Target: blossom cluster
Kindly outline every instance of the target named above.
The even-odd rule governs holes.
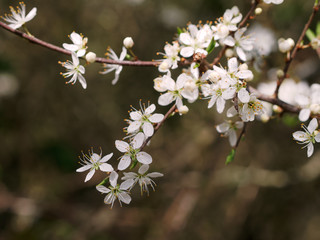
[[[80,157],[80,163],[82,167],[78,168],[76,172],[83,172],[89,170],[88,174],[86,175],[85,182],[90,180],[94,176],[95,171],[99,170],[107,173],[107,176],[96,188],[99,192],[107,194],[104,200],[105,203],[111,205],[112,208],[117,198],[121,206],[122,203],[129,204],[131,201],[130,192],[137,182],[140,187],[141,193],[145,192],[149,193],[148,185],[155,191],[155,182],[151,179],[163,176],[163,174],[156,172],[148,173],[149,166],[152,162],[152,156],[142,150],[142,147],[146,140],[154,134],[154,124],[161,122],[165,116],[158,113],[153,113],[157,107],[153,104],[147,106],[140,103],[141,110],[133,109],[130,113],[130,119],[126,120],[129,126],[125,128],[128,136],[129,141],[117,140],[115,142],[115,146],[121,154],[117,168],[115,168],[110,164],[108,162],[114,154],[111,153],[102,157],[102,150],[99,155],[91,150],[88,154],[82,153],[83,157]],[[140,166],[137,172],[121,172],[128,168],[133,169],[136,165]],[[120,173],[124,174],[122,178],[123,182],[119,184],[117,183]],[[109,188],[103,185],[109,181]]]

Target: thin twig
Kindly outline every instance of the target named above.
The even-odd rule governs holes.
[[[293,59],[294,59],[304,37],[314,18],[320,7],[320,3],[319,3],[313,7],[313,10],[299,38],[289,56],[289,58],[286,58],[286,62],[284,67],[283,70],[283,75],[279,77],[277,81],[277,86],[274,95],[277,99],[278,97],[279,89],[283,81],[287,76],[287,73],[289,69],[291,63]]]
[[[235,146],[234,149],[236,149],[239,145],[242,138],[245,134],[246,132],[247,122],[244,122],[244,125],[240,134],[238,138]]]
[[[6,24],[0,21],[0,26],[6,30],[15,34],[25,39],[34,44],[36,44],[51,50],[67,55],[71,55],[71,52],[65,49],[52,44],[37,38],[33,36],[31,36],[18,30],[16,30],[10,27]],[[141,60],[135,61],[120,61],[104,58],[98,57],[97,59],[96,57],[96,62],[101,63],[113,64],[129,66],[155,66],[159,65],[160,62],[156,61],[139,61]]]

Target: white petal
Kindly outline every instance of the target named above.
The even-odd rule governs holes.
[[[116,148],[121,152],[128,152],[130,148],[129,144],[123,141],[117,140],[116,139],[115,144]]]
[[[140,163],[145,164],[151,164],[152,162],[152,158],[148,153],[144,152],[140,152],[136,154],[137,159]]]
[[[166,93],[162,95],[158,98],[158,104],[162,106],[164,106],[168,105],[173,102],[174,98],[173,94],[169,92]]]
[[[223,43],[228,46],[233,47],[235,44],[235,40],[230,36],[229,36],[223,40]]]
[[[227,123],[225,122],[216,126],[216,130],[220,133],[224,133],[228,131],[230,127],[231,126]]]
[[[320,142],[320,133],[318,133],[315,137],[315,141],[318,142]]]
[[[132,111],[134,112],[130,112],[130,118],[135,121],[137,121],[141,120],[142,116],[142,113],[139,111]]]
[[[238,63],[236,58],[234,57],[228,60],[228,68],[229,72],[236,72],[238,68]]]
[[[308,136],[305,132],[301,131],[297,131],[293,133],[293,138],[298,141],[304,142],[304,141],[308,140]]]
[[[110,189],[105,187],[106,186],[100,185],[95,187],[97,188],[96,189],[100,192],[105,193],[109,193],[111,190]]]
[[[227,111],[227,117],[232,117],[237,115],[238,113],[234,106],[230,107]]]
[[[304,122],[308,120],[310,116],[311,112],[310,109],[302,109],[299,114],[299,120],[302,122]]]
[[[235,95],[236,91],[236,88],[234,87],[230,87],[228,88],[224,91],[222,93],[222,97],[226,100],[233,99]]]
[[[83,166],[77,169],[76,172],[83,172],[91,168],[93,166],[91,165],[87,165]]]
[[[235,127],[238,129],[242,129],[244,125],[245,124],[241,121],[238,121],[235,123]]]
[[[111,165],[107,163],[104,163],[100,165],[99,168],[101,171],[106,172],[112,172],[114,170],[112,166]]]
[[[131,202],[131,198],[130,195],[124,192],[121,193],[120,194],[119,192],[118,197],[120,201],[126,203],[124,204],[129,204]]]
[[[194,53],[194,48],[190,47],[186,47],[182,48],[180,52],[181,56],[185,57],[186,58],[191,57]]]
[[[145,139],[144,134],[141,132],[139,132],[133,139],[131,143],[132,147],[135,149],[137,149],[141,147]]]
[[[79,57],[83,57],[85,55],[86,51],[86,49],[81,49],[77,51],[77,56]]]
[[[37,12],[37,8],[35,6],[27,15],[25,18],[26,23],[27,22],[31,20],[35,17]]]
[[[84,89],[88,88],[87,87],[87,84],[85,79],[80,73],[78,76],[78,79]]]
[[[218,113],[222,113],[225,107],[225,101],[222,97],[218,97],[216,105]]]
[[[149,121],[151,121],[153,123],[158,123],[162,121],[164,117],[164,115],[162,114],[156,114],[158,113],[154,114],[153,115],[149,117]]]
[[[71,44],[63,43],[63,48],[68,49],[66,50],[73,51],[74,52],[78,50],[78,46],[77,46],[73,44]]]
[[[192,39],[189,33],[182,33],[179,35],[179,39],[181,42],[182,43],[186,45],[190,45],[192,43]]]
[[[82,39],[81,35],[75,32],[73,32],[70,34],[70,38],[72,42],[78,45],[82,44]]]
[[[113,153],[111,153],[103,157],[100,161],[102,163],[107,162],[113,155]]]
[[[149,165],[145,164],[144,164],[139,168],[138,173],[141,175],[145,174],[148,170],[149,169]]]
[[[129,167],[130,163],[131,163],[131,159],[129,155],[125,155],[123,156],[122,156],[118,165],[118,169],[121,171],[124,170]]]
[[[246,55],[243,49],[239,47],[236,47],[236,52],[239,57],[242,61],[246,61],[247,59]]]
[[[313,154],[314,150],[314,147],[312,143],[310,142],[307,146],[307,156],[309,157]]]
[[[130,188],[134,183],[134,180],[132,179],[128,179],[126,180],[122,183],[121,184],[119,188],[122,190],[126,190]]]
[[[229,142],[232,148],[233,147],[236,145],[237,139],[236,133],[235,130],[231,129],[229,132]]]
[[[250,96],[248,91],[244,88],[242,88],[238,93],[238,97],[241,102],[244,103],[248,103],[250,99]]]
[[[308,130],[311,134],[316,130],[318,126],[318,122],[316,118],[313,118],[310,122],[308,126]]]
[[[236,75],[238,77],[242,79],[252,79],[253,77],[252,71],[248,70],[243,70],[239,71]]]
[[[85,182],[89,181],[91,179],[95,172],[95,169],[91,169],[87,175],[85,179]]]
[[[148,115],[154,112],[156,108],[155,104],[150,105],[145,111],[145,114]]]
[[[154,172],[147,174],[148,177],[155,178],[164,176],[162,173]]]
[[[127,129],[127,132],[130,133],[136,132],[140,127],[141,126],[141,122],[139,121],[133,121],[135,122],[131,122]]]
[[[153,135],[154,131],[153,125],[151,123],[147,122],[146,121],[143,125],[143,131],[147,138],[148,137],[149,137]]]
[[[112,172],[111,173],[109,177],[109,181],[111,185],[111,186],[116,187],[118,178],[118,173],[114,171]]]

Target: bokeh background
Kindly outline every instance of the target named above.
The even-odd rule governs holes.
[[[225,159],[230,150],[227,139],[219,137],[214,125],[221,123],[222,117],[217,115],[215,109],[208,110],[206,100],[189,105],[190,111],[187,115],[170,118],[157,133],[146,150],[155,159],[150,170],[164,173],[164,178],[156,179],[157,189],[148,196],[141,196],[138,188],[133,191],[131,205],[120,207],[117,202],[112,210],[102,202],[104,197],[94,187],[103,178],[103,174],[96,174],[91,181],[84,183],[85,173],[75,173],[78,166],[78,155],[92,147],[97,152],[101,146],[104,154],[114,152],[116,157],[120,156],[114,146],[114,141],[125,136],[122,131],[131,105],[138,107],[139,99],[156,103],[159,95],[153,88],[153,81],[159,74],[155,67],[125,67],[116,86],[111,85],[114,74],[100,75],[101,65],[95,64],[86,67],[87,90],[82,89],[80,84],[67,85],[59,73],[64,70],[57,61],[65,61],[68,57],[33,44],[0,28],[0,239],[79,239],[213,239],[217,240],[250,239],[305,239],[312,240],[320,239],[320,152],[317,147],[312,158],[307,159],[306,154],[292,139],[292,133],[300,128],[297,120],[289,116],[263,123],[256,121],[248,125],[246,137],[241,143],[233,163],[225,167]],[[67,0],[27,0],[27,11],[36,5],[39,14],[28,25],[29,30],[39,38],[59,46],[69,41],[67,36],[73,31],[80,32],[89,38],[88,48],[102,57],[109,45],[120,54],[123,37],[132,36],[135,42],[134,51],[141,60],[158,59],[157,52],[162,51],[166,41],[172,42],[177,26],[184,27],[187,22],[214,20],[222,15],[226,9],[236,5],[244,15],[250,7],[250,1],[198,0]],[[263,4],[263,13],[253,21],[272,31],[276,39],[281,37],[297,39],[312,9],[313,0],[285,0],[284,4],[277,6]],[[313,50],[300,51],[289,73],[296,80],[302,79],[310,83],[319,82],[319,58]],[[271,81],[269,69],[283,66],[283,55],[275,51],[266,59],[261,73],[257,73],[254,85],[261,81]],[[9,5],[16,6],[19,1],[0,0],[0,14],[9,13]],[[157,111],[165,113],[169,108],[157,106]]]

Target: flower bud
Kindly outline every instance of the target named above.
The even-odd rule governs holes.
[[[225,56],[228,58],[232,58],[234,55],[234,51],[232,49],[228,48],[225,52]]]
[[[279,78],[283,78],[284,77],[284,73],[282,69],[278,69],[276,73],[277,77]]]
[[[273,107],[272,107],[274,112],[277,113],[281,113],[283,111],[282,108],[277,105],[273,105]]]
[[[96,61],[96,54],[92,52],[90,52],[86,54],[85,58],[88,63],[92,63]]]
[[[317,37],[312,39],[310,45],[311,43],[311,47],[316,50],[319,48],[320,48],[320,36]]]
[[[167,72],[169,68],[169,63],[168,65],[167,61],[164,61],[159,65],[158,70],[161,72]]]
[[[244,63],[239,66],[239,70],[248,70],[248,65],[245,63]]]
[[[293,39],[289,38],[288,39],[280,38],[278,41],[278,46],[280,51],[284,53],[288,52],[293,48],[295,44]]]
[[[130,49],[133,47],[134,43],[133,39],[130,37],[126,37],[123,41],[123,46],[124,44],[125,48]]]
[[[255,9],[255,15],[260,15],[262,12],[262,8],[259,7]]]
[[[182,105],[184,106],[181,106],[178,110],[180,114],[184,114],[188,113],[189,109],[186,105]]]

